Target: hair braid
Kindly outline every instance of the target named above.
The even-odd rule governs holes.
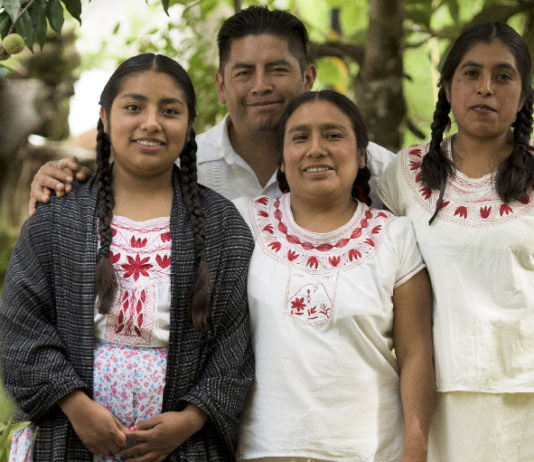
[[[441,86],[438,95],[438,99],[431,126],[431,139],[428,154],[423,158],[422,167],[422,178],[424,183],[431,189],[439,189],[443,179],[453,174],[454,170],[452,162],[445,156],[441,149],[444,131],[450,124],[450,119],[449,115],[451,107],[447,100],[444,88]]]
[[[111,220],[113,215],[114,199],[112,185],[112,170],[109,160],[111,147],[109,139],[107,135],[104,131],[103,123],[100,119],[98,123],[97,144],[97,179],[100,183],[97,202],[98,218],[98,231],[100,238],[100,248],[98,252],[95,273],[95,292],[98,297],[98,311],[103,314],[108,313],[113,302],[118,285],[116,274],[109,257],[112,240]]]
[[[353,184],[352,193],[352,197],[356,198],[358,201],[363,202],[370,206],[372,202],[370,195],[370,188],[369,181],[371,177],[371,173],[368,167],[367,166],[359,169],[355,180]]]
[[[182,195],[193,229],[195,261],[196,268],[195,281],[191,296],[191,316],[194,327],[200,332],[204,333],[208,331],[209,304],[211,293],[211,281],[209,269],[205,256],[205,250],[206,232],[204,215],[201,208],[200,203],[197,179],[196,154],[197,148],[194,129],[191,129],[190,138],[180,156],[180,180]]]
[[[522,108],[518,113],[515,121],[512,126],[513,127],[514,145],[512,152],[501,164],[498,170],[496,181],[496,188],[499,195],[503,202],[507,203],[514,200],[522,200],[528,192],[530,187],[534,184],[534,158],[529,145],[533,122],[533,92],[531,89],[528,93]]]

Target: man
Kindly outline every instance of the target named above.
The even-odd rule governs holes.
[[[276,177],[278,155],[276,144],[278,123],[287,104],[297,95],[312,88],[316,75],[316,67],[309,63],[307,53],[308,37],[304,24],[297,18],[288,12],[252,6],[237,13],[225,21],[218,33],[219,69],[216,73],[216,82],[220,102],[228,107],[228,114],[221,122],[197,137],[197,161],[199,182],[211,188],[230,199],[243,196],[254,197],[261,194],[274,195],[280,194]],[[35,209],[36,202],[48,202],[49,189],[55,189],[59,195],[68,191],[75,173],[79,180],[87,177],[87,170],[80,170],[74,158],[45,164],[36,175],[32,183],[29,208],[31,214]],[[367,165],[371,171],[371,197],[376,208],[382,206],[374,189],[381,174],[393,156],[391,152],[373,143],[369,143],[367,154]]]

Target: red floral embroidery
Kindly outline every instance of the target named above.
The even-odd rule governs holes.
[[[291,314],[302,315],[305,307],[307,306],[304,302],[304,298],[295,298],[295,299],[291,301]]]
[[[513,208],[506,204],[501,204],[500,209],[500,214],[501,216],[505,214],[508,215],[511,213],[513,213]]]
[[[118,318],[118,323],[115,330],[115,333],[127,336],[142,336],[143,316],[143,307],[146,300],[146,294],[144,290],[142,290],[138,298],[136,292],[137,291],[133,290],[130,294],[127,290],[122,297],[122,302]]]
[[[454,213],[454,215],[457,215],[463,218],[467,218],[468,212],[467,213],[467,208],[464,206],[459,206]]]
[[[160,235],[161,241],[165,243],[166,242],[170,242],[171,240],[171,233],[169,232],[165,232]]]
[[[147,239],[145,238],[137,238],[136,240],[135,236],[132,236],[131,239],[131,244],[132,248],[141,248],[145,247],[147,243]]]
[[[164,255],[163,257],[159,255],[156,256],[156,261],[161,268],[165,268],[169,267],[171,263],[171,259],[169,255]]]
[[[489,217],[491,211],[491,207],[487,206],[485,206],[480,208],[480,213],[481,217],[485,219]]]
[[[329,261],[332,266],[337,267],[337,266],[341,260],[339,256],[333,256],[328,258]]]
[[[413,149],[408,152],[410,153],[408,154],[413,155],[421,157],[422,152],[421,149]]]
[[[114,253],[110,251],[109,258],[111,263],[114,264],[118,262],[120,258],[121,254],[120,253],[114,254]]]
[[[312,267],[317,268],[318,266],[318,262],[317,258],[312,256],[308,259],[306,267],[307,266],[311,268]]]
[[[361,253],[356,249],[351,249],[349,252],[349,258],[351,262],[353,259],[357,259],[361,258]]]
[[[268,201],[268,197],[264,197],[266,196],[262,197],[261,197],[256,200],[256,202],[261,204],[263,205],[267,205]]]
[[[374,247],[375,245],[374,241],[370,238],[367,238],[365,241],[367,244]]]
[[[410,169],[412,170],[416,170],[420,168],[422,164],[420,161],[416,161],[412,160],[410,162]]]
[[[377,234],[381,231],[382,227],[382,225],[379,225],[375,226],[372,230],[372,234]]]
[[[269,246],[270,247],[275,251],[278,252],[281,248],[281,243],[277,241],[270,243]]]
[[[149,276],[148,270],[154,265],[147,263],[151,257],[142,258],[142,261],[137,253],[134,260],[131,256],[127,256],[129,264],[125,264],[121,265],[124,270],[127,270],[124,274],[124,278],[127,278],[133,275],[135,281],[137,281],[140,275],[147,277]]]
[[[420,190],[419,190],[424,198],[428,200],[431,197],[432,193],[431,189],[425,186],[425,187],[420,188]]]
[[[258,215],[264,217],[268,217],[268,213],[266,211],[260,210],[259,212],[258,210]]]
[[[269,233],[273,234],[274,232],[273,226],[270,224],[266,225],[263,229],[263,231],[269,232]]]
[[[530,197],[527,195],[525,195],[521,200],[520,198],[520,202],[525,205],[530,203]]]
[[[294,250],[289,250],[287,254],[288,259],[291,261],[296,260],[294,259],[298,258],[299,254],[293,251]]]

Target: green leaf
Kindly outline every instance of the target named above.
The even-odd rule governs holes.
[[[21,9],[21,1],[19,0],[4,0],[4,5],[2,6],[6,9],[5,10],[11,19],[12,22],[16,22],[15,21]]]
[[[64,22],[63,9],[61,5],[59,0],[50,0],[47,6],[47,17],[50,24],[53,29],[58,35],[61,34],[61,30]]]
[[[34,32],[33,23],[30,15],[28,11],[26,11],[15,25],[15,31],[22,36],[27,47],[33,52],[34,36]]]
[[[82,9],[81,2],[80,0],[62,0],[68,12],[81,24],[81,13]]]
[[[0,448],[4,447],[5,443],[7,440],[9,433],[11,429],[12,419],[10,418],[5,429],[0,437]]]
[[[10,26],[11,26],[12,22],[8,14],[7,13],[4,13],[0,14],[0,37],[3,38],[6,36]]]
[[[167,15],[167,16],[169,15],[168,11],[169,5],[169,0],[162,0],[162,4],[164,11]]]
[[[37,2],[32,5],[29,11],[32,20],[34,31],[34,36],[41,49],[43,48],[46,38],[47,27],[46,14],[46,4],[42,2]]]

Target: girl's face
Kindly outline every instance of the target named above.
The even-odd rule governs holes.
[[[515,119],[525,100],[521,96],[521,78],[514,57],[508,48],[498,38],[489,43],[481,42],[473,46],[465,55],[456,69],[451,81],[445,83],[445,92],[458,126],[458,133],[485,140],[506,136],[511,125]]]
[[[352,123],[348,116],[334,104],[325,100],[315,100],[303,104],[294,111],[287,121],[284,134],[283,159],[281,169],[285,174],[293,198],[297,197],[307,201],[342,200],[351,201],[352,187],[359,169],[365,167],[365,160],[358,150],[357,142]]]
[[[105,131],[110,137],[114,162],[114,169],[144,178],[166,174],[171,175],[173,164],[183,148],[189,136],[188,108],[184,92],[171,77],[164,73],[148,70],[125,78],[119,92],[113,101],[109,114],[101,107],[100,113]]]

